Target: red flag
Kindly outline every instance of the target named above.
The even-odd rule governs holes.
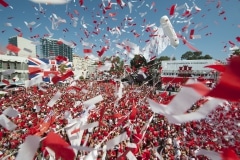
[[[137,109],[134,105],[134,107],[132,107],[132,109],[131,113],[129,117],[130,120],[135,120],[135,118],[137,114]]]
[[[240,56],[236,56],[236,57],[231,58],[228,65],[227,64],[225,72],[223,72],[218,84],[217,84],[215,88],[214,88],[209,92],[207,96],[211,96],[213,97],[220,98],[233,101],[237,101],[240,100],[240,69],[239,71],[240,65]]]
[[[28,70],[30,75],[32,75],[42,72],[42,70],[40,68],[36,67],[35,68],[33,67],[30,68],[29,66]]]
[[[213,65],[208,65],[204,67],[207,68],[211,68],[215,70],[220,72],[224,72],[226,68],[226,66],[222,64],[215,64]]]
[[[64,160],[74,160],[75,156],[75,154],[72,148],[70,148],[70,145],[57,134],[53,132],[50,132],[43,141],[42,145],[44,146],[42,147],[48,147],[55,152],[56,159],[58,159],[60,158]]]
[[[75,74],[71,71],[68,71],[68,72],[64,74],[61,78],[62,82],[63,81],[69,77],[73,76]]]
[[[60,81],[61,81],[61,77],[57,76],[53,76],[55,77],[52,77],[51,82],[52,80],[53,84],[55,84]]]
[[[224,149],[222,154],[221,155],[223,160],[239,160],[239,158],[233,149],[227,148],[228,149]]]

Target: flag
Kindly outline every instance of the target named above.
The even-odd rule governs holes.
[[[55,121],[56,116],[55,115],[54,111],[50,111],[46,117],[39,125],[38,132],[34,135],[41,136],[42,136],[50,127]]]
[[[62,158],[60,159],[64,160],[74,160],[75,154],[73,150],[74,149],[71,149],[69,144],[59,135],[53,132],[50,132],[43,141],[42,144],[43,147],[48,147],[55,152],[56,159]]]
[[[29,79],[31,79],[37,76],[42,76],[44,81],[46,81],[50,82],[50,78],[54,76],[60,75],[60,73],[58,69],[58,66],[63,63],[67,66],[66,71],[71,70],[72,70],[72,62],[64,61],[65,62],[60,62],[56,60],[52,60],[45,58],[36,58],[28,57],[28,67]]]

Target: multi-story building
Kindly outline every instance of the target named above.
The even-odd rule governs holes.
[[[67,57],[70,62],[74,61],[73,60],[73,49],[72,47],[65,44],[56,39],[48,38],[41,38],[40,41],[41,42],[40,49],[41,55],[43,58],[47,58],[57,56],[59,55]]]
[[[74,55],[73,58],[74,74],[77,76],[84,76],[82,77],[87,78],[91,75],[96,73],[97,71],[97,67],[98,66],[94,65],[95,61],[90,59],[86,59],[83,57],[77,56],[79,55]]]
[[[22,57],[27,57],[31,56],[32,57],[36,57],[37,55],[37,47],[32,41],[22,37],[18,36],[13,36],[15,37],[10,37],[8,40],[9,44],[13,45],[20,49],[18,53],[17,52],[17,56]],[[11,53],[10,49],[9,51],[8,49],[7,55],[16,55],[15,53]]]
[[[29,77],[28,72],[28,58],[24,57],[15,56],[1,55],[0,58],[0,80],[2,81],[4,79],[8,79],[9,81],[13,81],[14,78],[16,78],[23,82],[23,81],[28,80]],[[5,72],[10,71],[8,70],[12,70],[14,72],[10,74],[9,74]]]

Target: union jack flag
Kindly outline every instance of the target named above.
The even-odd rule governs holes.
[[[56,76],[60,74],[58,68],[60,64],[63,64],[67,66],[66,70],[72,70],[72,62],[66,61],[60,62],[56,60],[53,60],[45,58],[36,58],[28,57],[28,63],[29,79],[31,79],[37,76],[41,75],[43,77],[43,81],[48,82],[50,82],[50,77]]]

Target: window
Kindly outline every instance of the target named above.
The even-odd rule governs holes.
[[[2,61],[0,61],[0,68],[2,68]]]
[[[17,62],[14,62],[14,69],[17,69]]]
[[[7,62],[7,69],[10,69],[10,62]]]

